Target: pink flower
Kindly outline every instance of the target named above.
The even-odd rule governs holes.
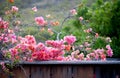
[[[83,17],[79,17],[79,20],[82,21],[83,19]]]
[[[91,54],[87,54],[85,60],[89,61],[90,59],[91,61],[90,55]]]
[[[18,54],[18,50],[14,48],[11,48],[10,51],[12,56],[14,56]]]
[[[6,69],[5,64],[5,62],[0,62],[0,66],[1,65],[3,70],[5,70]]]
[[[59,40],[53,41],[55,40],[47,40],[46,43],[48,46],[51,46],[55,48],[64,49],[65,48],[63,44],[64,43],[63,40],[57,41]]]
[[[45,26],[46,22],[42,16],[38,17],[36,17],[35,20],[37,24],[41,26]]]
[[[71,9],[73,10],[70,10],[70,12],[72,15],[76,15],[77,13],[75,9]]]
[[[54,59],[56,57],[61,56],[65,53],[61,50],[56,48],[51,48],[50,47],[49,52],[51,55],[50,56]]]
[[[108,49],[111,49],[110,45],[106,45],[107,50]]]
[[[18,12],[19,8],[15,6],[12,6],[12,7],[11,11],[14,12]]]
[[[113,52],[112,49],[108,49],[107,51],[107,55],[111,57],[113,56]]]
[[[110,45],[106,45],[107,51],[106,51],[108,56],[112,57],[113,53],[112,49],[111,49]]]
[[[95,56],[95,53],[91,52],[93,53],[90,53],[90,55],[94,60]]]
[[[61,61],[65,59],[64,58],[63,56],[59,56],[54,59],[55,60]]]
[[[99,34],[97,33],[95,33],[95,38],[98,38],[99,36]]]
[[[2,19],[0,16],[0,29],[4,29],[8,28],[9,23],[3,20]]]
[[[37,10],[36,6],[31,9],[35,12],[37,12]]]
[[[46,46],[42,43],[38,43],[36,46],[36,51],[41,50],[43,50],[44,51]]]
[[[78,55],[78,57],[80,60],[84,60],[84,55],[85,54],[81,53]]]
[[[28,50],[32,52],[35,52],[35,45],[28,45]]]
[[[89,47],[90,45],[88,42],[84,42],[84,45],[85,47]]]
[[[85,48],[86,52],[87,51],[91,50],[91,48]]]
[[[34,44],[32,45],[36,44],[36,40],[35,40],[34,36],[30,35],[26,35],[25,37],[27,45],[28,44]]]
[[[89,33],[92,31],[92,28],[88,28],[90,29],[84,30],[84,32]]]
[[[95,54],[95,59],[98,60],[99,58],[99,56],[96,52]]]
[[[101,60],[105,61],[106,59],[106,55],[104,53],[100,55]]]
[[[32,54],[32,58],[34,59],[38,59],[38,53],[36,52]]]
[[[49,53],[48,53],[44,51],[39,51],[37,52],[36,52],[32,54],[33,58],[36,58],[36,60],[50,60],[50,58]]]
[[[23,60],[26,61],[27,59],[27,57],[23,57]]]
[[[76,37],[71,35],[70,36],[66,36],[64,37],[64,41],[68,43],[68,44],[72,44],[76,41]]]

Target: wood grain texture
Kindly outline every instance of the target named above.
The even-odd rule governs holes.
[[[90,66],[73,66],[73,78],[93,78],[93,68]]]
[[[109,64],[103,65],[82,65],[84,64],[79,65],[73,64],[74,65],[70,64],[50,64],[46,65],[45,63],[45,65],[41,64],[30,64],[26,65],[26,64],[21,66],[24,68],[22,70],[21,67],[16,67],[12,69],[10,69],[13,74],[11,77],[10,76],[9,74],[5,74],[4,71],[3,73],[1,68],[0,71],[0,78],[116,78],[120,78],[120,65],[116,64],[117,65],[113,64],[115,65],[110,64],[109,66]],[[26,73],[26,76],[23,70],[24,69]]]
[[[72,78],[72,67],[70,66],[52,66],[51,69],[51,78]]]
[[[9,76],[9,75],[2,72],[0,72],[0,78],[8,78]]]
[[[31,67],[31,78],[50,78],[50,66],[33,66],[35,67]]]
[[[30,67],[27,67],[27,66],[23,66],[23,69],[19,67],[15,68],[12,70],[12,73],[13,73],[12,78],[29,78],[29,75],[30,75]],[[24,69],[24,70],[23,70]]]

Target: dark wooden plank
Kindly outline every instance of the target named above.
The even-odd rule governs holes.
[[[13,76],[12,74],[12,78],[29,78],[30,74],[30,67],[28,66],[22,66],[22,68],[20,67],[15,68],[12,70]]]
[[[89,66],[73,66],[73,78],[93,78],[94,74],[93,73],[93,67]]]
[[[65,66],[61,65],[63,66],[52,66],[51,69],[51,78],[72,78],[72,66],[63,65]]]
[[[42,65],[38,66],[34,65],[35,66],[31,66],[31,78],[50,78],[50,66],[40,66]]]
[[[8,78],[9,76],[10,75],[3,73],[5,72],[0,72],[0,78]]]

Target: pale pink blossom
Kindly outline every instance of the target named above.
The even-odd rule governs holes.
[[[51,15],[49,14],[45,16],[48,18],[51,18]]]
[[[97,33],[95,33],[95,38],[98,38],[99,36],[99,34]]]
[[[5,62],[0,62],[0,66],[1,65],[3,70],[5,70],[6,69],[5,64]]]
[[[87,53],[85,60],[87,61],[91,60],[89,53],[88,55]]]
[[[108,56],[112,57],[113,56],[113,52],[110,46],[111,45],[106,45],[107,51],[106,51]]]
[[[45,26],[46,22],[42,16],[38,17],[36,17],[35,20],[37,24],[41,26]]]
[[[82,48],[85,46],[81,45],[78,47]]]
[[[82,21],[83,19],[83,17],[79,17],[79,20]]]
[[[27,61],[29,62],[33,62],[33,59],[32,58],[28,58]]]
[[[38,10],[36,6],[31,9],[35,12],[39,11]]]
[[[14,12],[18,12],[19,8],[15,6],[12,6],[12,7],[11,11]]]
[[[92,28],[91,28],[84,30],[84,32],[89,33],[92,31]]]
[[[106,45],[107,50],[108,49],[111,49],[110,45]]]
[[[85,48],[86,52],[87,51],[91,50],[91,48]]]
[[[90,43],[86,42],[84,44],[85,47],[89,47],[90,45]]]
[[[84,60],[84,54],[82,53],[81,52],[78,56],[79,60]]]
[[[27,57],[23,57],[23,60],[26,61],[27,59]]]
[[[71,11],[70,9],[70,13],[73,15],[77,15],[76,9],[72,9]]]
[[[95,59],[98,60],[99,58],[99,54],[95,53]]]

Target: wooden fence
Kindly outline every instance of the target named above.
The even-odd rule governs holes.
[[[72,61],[68,62],[52,61],[43,61],[41,62],[34,62],[30,63],[28,62],[22,63],[21,62],[19,67],[16,67],[11,70],[12,74],[13,75],[9,75],[2,72],[0,72],[0,78],[120,78],[120,61]]]

